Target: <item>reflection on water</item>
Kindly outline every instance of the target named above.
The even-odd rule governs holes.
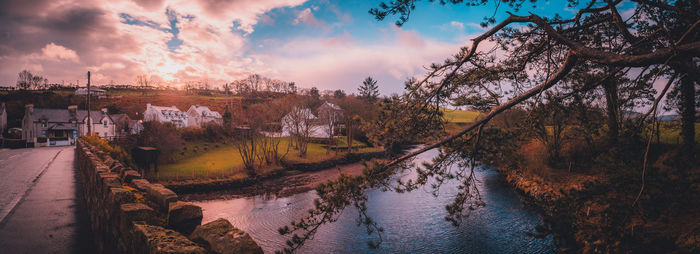
[[[441,190],[440,196],[436,198],[429,193],[420,189],[409,193],[382,192],[378,190],[369,191],[368,212],[385,230],[383,244],[377,249],[370,249],[366,243],[375,236],[367,236],[365,228],[356,226],[357,212],[354,207],[347,208],[338,221],[321,227],[315,237],[304,245],[299,253],[362,253],[366,252],[383,253],[551,253],[552,245],[550,238],[538,239],[525,235],[542,222],[534,213],[524,209],[516,193],[500,181],[495,171],[477,171],[479,187],[487,206],[476,210],[457,227],[444,220],[446,213],[444,206],[450,203],[456,189],[456,183],[447,183]],[[249,233],[264,250],[271,253],[284,247],[286,238],[278,234],[277,229],[304,215],[308,209],[313,207],[314,191],[271,200],[260,196],[227,200],[217,200],[197,202],[203,209],[205,223],[220,218],[226,218],[235,226]],[[436,155],[436,151],[430,151],[417,159],[429,159]]]

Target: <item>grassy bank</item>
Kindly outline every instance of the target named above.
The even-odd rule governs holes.
[[[175,181],[199,179],[247,179],[248,175],[243,168],[243,161],[235,144],[230,143],[188,142],[183,146],[183,150],[174,156],[174,161],[169,163],[162,163],[157,174],[148,175],[160,181]],[[282,138],[279,148],[281,155],[287,154],[284,158],[286,164],[310,164],[333,160],[343,157],[347,152],[327,151],[326,144],[314,143],[309,143],[306,156],[299,156],[299,152],[290,146],[290,138]],[[382,148],[370,147],[360,141],[355,141],[353,153],[361,153],[381,152]],[[285,169],[279,165],[268,165],[255,170],[258,175],[269,175]],[[338,147],[348,147],[343,137],[337,137]]]

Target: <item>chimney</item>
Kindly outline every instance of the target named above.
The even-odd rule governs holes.
[[[151,108],[151,104],[149,103],[146,105],[148,110],[149,109]]]
[[[75,117],[77,114],[77,105],[70,105],[69,107],[68,105],[68,110],[71,117]]]
[[[108,114],[108,109],[106,108],[102,108],[101,110],[103,114]]]

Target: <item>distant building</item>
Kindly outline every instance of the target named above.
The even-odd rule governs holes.
[[[6,105],[4,102],[0,104],[0,137],[2,137],[5,132],[5,131],[7,128],[7,116]]]
[[[318,118],[314,115],[310,109],[306,108],[299,108],[295,107],[287,114],[281,119],[281,123],[282,131],[281,136],[295,136],[299,135],[304,136],[320,138],[326,137],[326,134],[324,134],[318,123]]]
[[[318,107],[317,111],[320,119],[319,118],[321,132],[326,135],[323,137],[328,137],[328,134],[335,135],[338,131],[339,127],[342,127],[340,123],[343,115],[342,110],[340,107],[332,103],[326,101],[325,103]]]
[[[69,106],[67,109],[56,109],[34,108],[32,104],[27,104],[25,107],[25,114],[22,123],[22,139],[37,146],[53,146],[74,144],[76,139],[80,136],[87,135],[88,129],[88,125],[91,125],[93,134],[107,139],[111,139],[115,137],[115,126],[114,122],[108,113],[107,108],[100,111],[90,111],[90,118],[88,122],[88,117],[87,110],[78,110],[76,105]]]
[[[157,121],[163,123],[168,122],[173,123],[176,127],[181,128],[186,127],[188,122],[187,119],[188,119],[187,114],[181,111],[175,106],[170,107],[154,106],[147,104],[147,108],[143,115],[144,117],[143,121],[147,122],[150,121]]]
[[[123,137],[132,134],[136,134],[141,133],[139,132],[143,130],[143,126],[140,120],[133,120],[126,114],[113,114],[110,115],[113,120],[115,124],[115,135],[118,137]]]
[[[139,134],[144,128],[143,123],[142,125],[142,120],[130,120],[129,123],[129,133],[132,134]]]
[[[106,90],[94,87],[91,87],[90,92],[91,95],[94,96],[99,96],[104,95],[106,94]],[[88,94],[87,88],[82,87],[84,88],[79,88],[75,91],[75,95],[84,96]]]
[[[223,120],[222,116],[218,112],[210,110],[208,107],[204,106],[196,105],[192,105],[187,112],[188,119],[187,126],[193,126],[202,127],[206,124],[212,122],[222,126]]]

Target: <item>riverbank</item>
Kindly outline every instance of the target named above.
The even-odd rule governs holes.
[[[298,252],[303,253],[462,253],[466,254],[515,253],[552,253],[551,237],[538,238],[530,236],[536,226],[543,223],[539,212],[530,206],[523,205],[521,198],[512,188],[504,182],[503,176],[492,170],[475,170],[478,187],[483,199],[488,205],[470,212],[470,216],[463,218],[462,226],[456,227],[444,218],[447,212],[444,207],[452,202],[458,191],[459,181],[446,181],[438,197],[423,189],[400,193],[389,191],[383,191],[378,188],[367,190],[367,214],[384,229],[383,237],[384,241],[377,250],[368,247],[367,240],[376,240],[376,235],[368,235],[364,226],[357,226],[357,210],[350,206],[339,216],[337,221],[321,226],[313,239],[308,241]],[[236,227],[246,231],[259,243],[265,252],[271,253],[285,247],[288,238],[279,234],[278,229],[306,215],[308,210],[314,208],[314,200],[318,197],[313,190],[289,196],[279,197],[258,196],[239,198],[226,198],[192,202],[203,207],[204,222],[217,217],[223,217],[231,221]],[[437,148],[417,156],[414,162],[418,164],[432,160],[438,153]],[[341,167],[342,173],[353,172],[361,175],[363,166],[359,162],[351,168]],[[417,177],[416,171],[408,171],[401,175],[408,179]],[[333,177],[337,177],[337,169],[324,171]]]
[[[542,209],[545,216],[545,225],[537,230],[539,234],[552,234],[560,252],[591,253],[695,253],[700,250],[700,209],[696,199],[683,200],[676,197],[681,193],[699,193],[700,168],[696,167],[683,172],[669,166],[669,162],[662,158],[647,169],[646,184],[642,198],[636,201],[640,186],[635,180],[638,176],[628,172],[605,173],[601,172],[573,173],[562,171],[554,172],[555,176],[549,176],[545,179],[536,175],[524,173],[519,170],[498,169],[505,177],[506,181],[530,202]],[[668,192],[669,187],[677,190]],[[626,183],[619,179],[627,179]]]
[[[197,200],[206,199],[214,199],[224,197],[235,197],[261,195],[285,196],[310,190],[320,183],[337,178],[340,173],[351,175],[361,175],[363,167],[362,161],[386,157],[386,152],[369,152],[367,153],[351,153],[341,157],[316,163],[283,163],[284,169],[254,178],[226,178],[160,182],[180,195],[190,196]]]
[[[358,162],[329,168],[316,171],[289,171],[284,175],[266,178],[249,185],[236,187],[229,189],[198,193],[184,193],[180,194],[181,199],[192,201],[199,201],[219,199],[230,199],[256,196],[260,195],[271,198],[289,196],[314,189],[318,184],[335,179],[341,174],[356,176],[361,175],[364,168],[363,163]]]

